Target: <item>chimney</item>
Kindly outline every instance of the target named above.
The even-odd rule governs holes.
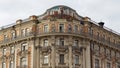
[[[100,27],[103,27],[104,26],[104,22],[100,22],[98,23]]]

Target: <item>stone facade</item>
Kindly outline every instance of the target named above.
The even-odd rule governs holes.
[[[56,6],[49,9],[42,15],[38,16],[33,15],[28,18],[29,19],[21,20],[17,20],[16,23],[11,26],[9,26],[1,28],[0,33],[0,68],[120,68],[120,34],[116,33],[105,27],[104,26],[102,21],[98,24],[91,20],[90,18],[86,17],[79,16],[76,12],[76,11],[67,6],[59,5],[61,6]]]

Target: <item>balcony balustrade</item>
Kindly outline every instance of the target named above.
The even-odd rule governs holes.
[[[61,52],[66,52],[64,51],[68,50],[68,46],[66,45],[56,45],[57,50]]]
[[[18,66],[15,68],[28,68],[28,65],[20,65],[22,66]]]
[[[5,44],[17,41],[25,39],[30,38],[34,36],[31,31],[28,35],[28,32],[25,36],[19,35],[18,35],[14,38],[10,37],[12,38],[8,38],[4,40],[0,41],[0,44]]]
[[[31,53],[27,50],[21,50],[18,54],[22,56],[26,56],[27,55]]]
[[[41,46],[41,51],[44,52],[50,52],[51,51],[51,47],[49,46]]]
[[[116,43],[109,41],[103,37],[100,37],[99,35],[99,39],[97,35],[92,34],[85,32],[71,32],[67,31],[69,32],[63,31],[65,32],[61,32],[55,31],[57,32],[46,32],[48,33],[44,32],[36,33],[36,35],[34,35],[31,31],[30,34],[28,34],[24,36],[18,35],[20,36],[15,36],[17,37],[13,39],[11,38],[12,39],[7,39],[0,42],[0,44],[6,44],[12,42],[14,42],[18,40],[18,41],[21,40],[28,38],[35,37],[39,37],[49,35],[47,36],[52,35],[70,35],[77,36],[85,38],[96,41],[97,42],[110,47],[116,48],[120,48],[120,44],[118,43]]]

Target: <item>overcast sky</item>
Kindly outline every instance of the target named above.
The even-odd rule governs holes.
[[[20,19],[24,19],[27,18],[32,15],[39,15],[43,14],[46,10],[54,6],[59,5],[65,5],[70,7],[76,10],[77,13],[82,16],[87,16],[91,18],[93,20],[97,22],[103,21],[104,23],[105,21],[105,26],[109,27],[109,28],[114,30],[120,33],[120,16],[119,18],[120,12],[120,0],[0,0],[0,26],[2,26],[10,24],[16,22],[16,20]]]

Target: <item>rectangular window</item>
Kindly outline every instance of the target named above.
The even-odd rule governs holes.
[[[21,59],[21,68],[26,68],[27,66],[27,61],[25,57],[24,57],[22,58]]]
[[[60,54],[59,58],[60,56],[59,60],[60,64],[64,64],[64,54]]]
[[[15,39],[16,37],[16,36],[15,32],[12,32],[12,39]]]
[[[44,32],[48,32],[48,25],[44,25]]]
[[[78,32],[78,26],[76,24],[74,27],[74,32]]]
[[[22,43],[21,50],[23,51],[27,50],[27,44],[25,42],[23,45]]]
[[[6,55],[6,48],[3,48],[3,55]]]
[[[48,64],[48,56],[44,56],[44,64]]]
[[[74,46],[78,46],[78,40],[75,40],[74,42]]]
[[[60,32],[64,32],[64,24],[60,24],[59,26],[59,30]]]
[[[99,68],[99,60],[97,59],[95,59],[95,68]]]
[[[24,36],[25,36],[25,30],[23,28],[21,31],[21,35]]]
[[[64,46],[64,39],[62,38],[60,38],[59,45]]]
[[[75,55],[74,62],[75,64],[79,64],[79,56]]]
[[[107,64],[107,68],[111,68],[109,61]]]
[[[14,52],[14,46],[11,46],[10,49],[10,53],[13,54]]]
[[[4,35],[4,40],[7,41],[7,35]]]
[[[6,63],[4,61],[2,64],[2,68],[6,68]]]
[[[26,36],[29,36],[30,33],[30,29],[26,28],[25,32]]]
[[[46,38],[44,41],[44,46],[48,46],[48,40]]]
[[[13,61],[10,61],[10,68],[14,68],[14,64]]]

